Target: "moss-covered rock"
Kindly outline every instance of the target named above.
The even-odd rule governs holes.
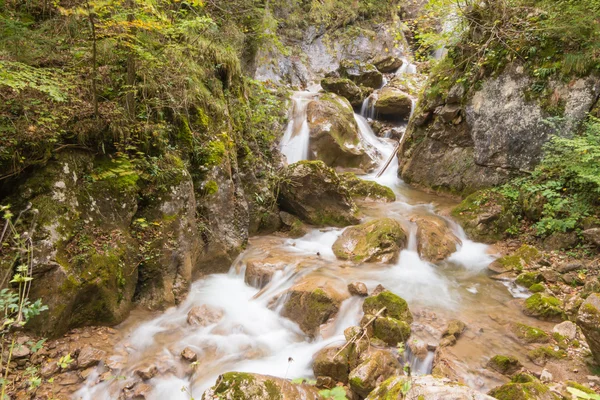
[[[452,231],[444,219],[431,216],[419,217],[416,221],[417,227],[417,246],[419,254],[423,259],[432,262],[438,262],[444,260],[457,250],[460,241]]]
[[[440,347],[444,347],[453,346],[466,329],[466,324],[462,321],[455,319],[449,322],[447,327],[442,334],[442,337],[440,343]]]
[[[563,359],[567,357],[567,353],[561,349],[557,350],[552,346],[541,346],[532,350],[527,353],[527,357],[535,364],[539,366],[543,366],[550,360],[559,360]]]
[[[343,233],[336,241],[333,246],[333,251],[338,259],[347,260],[351,260],[355,262],[369,262],[392,263],[397,261],[401,249],[405,247],[407,240],[406,235],[399,222],[390,218],[383,218],[370,221],[363,224],[347,228]]]
[[[378,312],[385,307],[385,309],[372,323],[367,330],[369,336],[381,340],[391,347],[407,341],[411,332],[410,325],[413,319],[407,304],[403,299],[389,291],[386,290],[376,295],[368,297],[364,301],[363,306],[364,316],[360,325],[364,325],[376,316]]]
[[[349,79],[343,78],[328,77],[321,80],[321,85],[324,90],[346,98],[353,107],[360,107],[365,98],[370,94],[369,90],[362,89]]]
[[[345,60],[340,63],[338,71],[341,76],[350,79],[358,85],[360,85],[375,89],[379,89],[383,84],[383,76],[374,65],[354,60]]]
[[[302,384],[294,384],[285,379],[256,374],[233,372],[229,372],[219,376],[216,383],[202,395],[202,400],[210,400],[214,399],[231,400],[295,400],[301,398],[307,400],[320,400],[318,390],[313,386]]]
[[[511,375],[520,369],[522,365],[518,359],[512,356],[495,355],[487,362],[487,367],[501,374],[506,375]]]
[[[541,293],[536,293],[525,300],[523,311],[525,315],[548,321],[562,321],[565,317],[562,301],[554,297],[545,295]]]
[[[523,273],[522,273],[517,277],[515,282],[520,285],[526,288],[529,288],[535,284],[542,282],[544,278],[543,277],[540,273],[534,272],[525,272]]]
[[[592,293],[580,307],[577,317],[577,323],[580,327],[582,332],[584,335],[596,362],[600,365],[600,294],[596,293]]]
[[[353,392],[357,393],[362,398],[368,396],[380,383],[397,374],[400,372],[400,364],[397,359],[390,351],[384,350],[376,350],[368,354],[365,361],[352,370],[349,376],[349,384]]]
[[[397,119],[405,118],[409,116],[412,110],[413,102],[412,98],[406,93],[392,86],[387,86],[381,90],[375,104],[375,109],[380,115]]]
[[[542,259],[542,253],[534,247],[529,245],[523,245],[513,253],[499,258],[492,263],[489,268],[494,272],[499,273],[514,271],[520,272],[526,267],[530,266]],[[540,278],[536,275],[535,280],[539,282]]]
[[[343,285],[337,287],[334,283],[328,282],[322,282],[316,279],[308,279],[295,285],[284,294],[285,298],[282,312],[282,316],[288,318],[297,323],[304,333],[310,336],[316,336],[320,325],[326,322],[337,314],[341,305],[342,301],[349,297],[347,290]]]
[[[313,364],[313,372],[316,377],[330,377],[336,382],[348,383],[348,377],[351,369],[355,368],[359,362],[359,352],[355,344],[351,344],[343,350],[339,347],[330,347],[323,349],[314,355]]]
[[[344,98],[330,93],[322,96],[317,100],[311,101],[307,107],[307,119],[310,132],[309,153],[311,159],[324,161],[329,167],[358,168],[367,171],[373,167],[373,161],[367,153],[360,140],[358,132],[358,127],[351,104]]]
[[[385,317],[390,317],[410,324],[414,320],[405,300],[388,290],[385,290],[380,293],[366,298],[363,304],[363,312],[366,314],[376,315],[382,308],[386,307],[384,311],[381,315]]]
[[[502,386],[492,389],[488,394],[499,400],[559,400],[561,397],[554,393],[544,384],[530,375],[520,374],[512,379],[514,380]]]
[[[511,324],[510,328],[512,332],[517,338],[526,343],[548,343],[550,340],[550,336],[544,331],[540,329],[533,327],[520,323]]]
[[[307,223],[318,226],[346,226],[358,223],[357,214],[358,210],[348,191],[342,184],[337,174],[321,161],[302,161],[289,166],[282,172],[283,178],[280,185],[279,202],[282,209],[298,217]]]
[[[399,399],[416,400],[466,399],[473,400],[493,400],[493,398],[475,390],[465,385],[429,375],[413,376],[410,378],[403,376],[395,376],[383,382],[374,390],[369,395],[365,400],[395,400]],[[410,381],[410,385],[406,385],[406,381]]]
[[[388,187],[379,184],[373,181],[364,180],[357,177],[356,174],[349,172],[338,174],[345,187],[347,187],[352,197],[357,200],[370,201],[392,202],[396,200],[396,197],[393,191]]]

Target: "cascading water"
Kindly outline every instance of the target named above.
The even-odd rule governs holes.
[[[399,68],[395,74],[397,76],[405,74],[415,74],[417,73],[417,69],[416,65],[410,62],[407,58],[403,57],[402,59],[403,63],[401,67]]]
[[[281,142],[280,151],[287,157],[288,165],[308,158],[308,151],[310,135],[307,118],[307,107],[309,102],[315,98],[318,94],[311,92],[295,92],[292,98],[293,104],[290,121]]]
[[[375,173],[362,177],[376,181],[393,189],[399,199],[393,203],[371,205],[362,209],[367,218],[386,216],[400,221],[408,235],[408,244],[394,265],[364,264],[357,268],[338,261],[332,251],[332,246],[343,230],[335,228],[311,231],[300,239],[288,239],[277,236],[265,236],[251,239],[248,249],[236,260],[228,274],[211,275],[195,283],[184,303],[168,310],[154,319],[140,322],[123,334],[124,338],[111,357],[111,373],[107,365],[99,365],[76,394],[78,400],[105,400],[117,398],[122,388],[135,383],[134,371],[151,363],[159,368],[159,375],[148,382],[153,386],[147,400],[200,398],[204,390],[214,383],[218,375],[228,371],[253,372],[287,378],[312,377],[312,355],[324,347],[344,343],[344,329],[359,324],[362,314],[362,298],[351,297],[343,302],[336,318],[322,327],[317,338],[309,340],[296,324],[280,315],[286,292],[291,286],[311,279],[343,285],[359,281],[365,283],[371,292],[379,283],[408,301],[415,317],[412,333],[431,337],[432,342],[439,340],[438,315],[444,316],[443,320],[459,315],[474,324],[487,318],[490,311],[502,307],[500,312],[508,313],[505,304],[510,298],[502,285],[490,280],[480,272],[495,258],[490,255],[488,246],[470,241],[458,224],[437,215],[432,202],[440,199],[410,189],[397,176],[397,163],[393,162],[381,177],[376,178]],[[434,264],[423,260],[419,255],[415,215],[444,220],[461,242],[456,251],[445,262]],[[308,158],[308,129],[306,121],[306,105],[316,94],[304,92],[295,94],[292,116],[280,148],[290,163]],[[394,153],[395,142],[376,137],[365,118],[364,109],[361,115],[354,115],[360,131],[360,140],[380,166]],[[246,263],[251,260],[263,260],[267,256],[276,258],[285,265],[263,289],[254,288],[245,283]],[[209,306],[222,312],[222,318],[206,326],[190,326],[186,320],[192,306]],[[484,354],[495,341],[494,331],[486,327],[469,344],[468,353]],[[404,358],[411,364],[414,374],[425,374],[431,371],[433,356],[431,351],[419,359],[407,349]],[[197,367],[193,369],[179,358],[181,353],[187,346],[198,355]],[[473,370],[465,369],[466,380],[473,376]],[[107,375],[125,377],[121,379],[106,379]]]

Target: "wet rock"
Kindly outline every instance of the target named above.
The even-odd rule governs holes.
[[[338,71],[341,77],[345,77],[360,85],[375,89],[379,89],[383,84],[383,76],[374,65],[352,60],[346,60],[341,62]]]
[[[585,239],[589,242],[596,245],[596,246],[600,246],[600,228],[593,228],[583,231],[582,233]]]
[[[488,394],[499,400],[513,400],[517,399],[528,400],[557,400],[558,396],[550,390],[550,388],[531,375],[523,373],[515,375],[510,382],[502,386],[492,389]]]
[[[417,232],[418,251],[421,258],[431,262],[438,262],[447,259],[450,255],[456,251],[458,246],[461,242],[455,235],[445,221],[439,218],[431,217],[419,217],[416,221],[418,227]]]
[[[406,234],[399,222],[390,218],[381,218],[359,225],[347,228],[334,244],[332,248],[337,258],[343,260],[350,260],[358,263],[363,262],[393,263],[398,259],[401,249],[405,247],[407,240]]]
[[[367,287],[364,283],[360,282],[353,282],[348,285],[348,290],[351,295],[360,296],[360,297],[364,297],[368,296],[368,291]]]
[[[187,322],[189,325],[203,327],[217,323],[221,320],[224,314],[222,310],[208,305],[203,305],[199,306],[194,306],[188,313],[187,318]]]
[[[522,365],[518,359],[514,357],[510,356],[497,355],[488,360],[487,367],[501,374],[506,375],[511,375],[521,369]]]
[[[106,351],[100,350],[86,344],[81,350],[77,358],[77,365],[79,369],[84,369],[89,367],[94,366],[101,362],[106,356]]]
[[[271,280],[275,272],[283,270],[288,264],[285,262],[269,262],[266,260],[248,260],[246,264],[245,277],[245,282],[249,285],[259,289],[261,289],[267,285]]]
[[[533,327],[520,323],[511,324],[510,328],[512,332],[519,340],[525,343],[548,343],[550,340],[550,336],[546,332],[541,329]]]
[[[134,384],[134,386],[130,388],[124,388],[119,400],[145,400],[150,398],[151,393],[153,389],[151,385],[141,382]]]
[[[385,308],[385,310],[369,325],[367,329],[369,336],[381,340],[390,346],[395,346],[399,343],[403,343],[409,338],[411,330],[410,325],[413,320],[412,315],[405,300],[389,291],[385,290],[380,293],[366,298],[363,304],[364,317],[361,322],[361,326],[365,326],[368,322],[376,316],[378,312]]]
[[[65,372],[67,373],[60,374],[56,379],[57,383],[62,386],[69,386],[79,384],[82,380],[78,373],[76,372]]]
[[[345,78],[328,77],[321,81],[321,85],[324,90],[346,98],[353,107],[360,107],[364,99],[369,95],[369,91],[362,89],[349,79]]]
[[[540,293],[536,293],[528,298],[525,302],[523,312],[526,315],[543,320],[552,321],[562,321],[564,318],[564,313],[562,309],[563,305],[561,301],[554,297],[545,295]]]
[[[332,378],[334,382],[338,382],[347,383],[350,370],[350,364],[356,365],[357,354],[353,352],[353,345],[350,345],[340,353],[341,347],[331,347],[323,349],[315,354],[313,364],[313,372],[316,377],[328,377]]]
[[[279,213],[281,221],[287,230],[288,234],[291,238],[298,238],[303,236],[308,233],[308,228],[303,224],[301,220],[291,214],[284,211],[282,211]]]
[[[375,165],[360,141],[358,130],[358,126],[354,117],[354,112],[352,106],[345,98],[329,93],[321,96],[318,100],[314,100],[309,103],[307,109],[307,119],[310,132],[309,150],[310,158],[314,160],[320,160],[330,167],[357,168],[367,171]]]
[[[408,117],[412,111],[413,102],[412,98],[406,93],[392,86],[387,86],[380,91],[377,101],[375,104],[375,109],[380,115],[400,119]]]
[[[323,282],[317,279],[307,280],[295,285],[286,292],[282,315],[297,323],[304,333],[310,336],[315,336],[320,326],[338,313],[341,303],[348,295],[345,287],[341,288],[328,281]]]
[[[393,191],[389,188],[372,181],[369,181],[358,178],[354,173],[340,173],[339,176],[343,184],[348,190],[353,199],[367,201],[372,201],[391,202],[395,201],[396,197]]]
[[[586,300],[579,309],[577,317],[577,323],[581,329],[582,332],[585,337],[596,362],[600,364],[600,294],[596,293],[592,293]]]
[[[215,399],[228,400],[253,400],[264,399],[295,400],[299,399],[308,400],[321,400],[316,387],[303,384],[294,384],[285,379],[262,375],[246,373],[230,372],[222,375],[218,378],[216,384],[205,392],[202,397],[202,400],[211,400]]]
[[[435,350],[435,355],[432,366],[432,371],[431,373],[435,376],[444,377],[452,380],[453,381],[459,381],[460,379],[459,372],[458,374],[459,369],[457,365],[457,357],[450,352],[447,346],[440,346]]]
[[[349,382],[351,389],[361,397],[365,397],[378,386],[387,379],[399,373],[401,366],[397,359],[390,351],[384,350],[376,350],[371,352],[365,361],[352,370],[349,376]]]
[[[158,369],[156,365],[150,364],[134,371],[135,374],[145,381],[151,379],[158,374]]]
[[[446,329],[442,334],[442,338],[440,342],[440,347],[444,347],[453,346],[461,335],[466,329],[466,324],[463,322],[457,319],[449,321],[448,325]]]
[[[436,377],[429,375],[411,377],[408,392],[402,395],[404,400],[440,400],[444,399],[463,400],[493,400],[493,398],[468,387],[444,378]],[[369,394],[366,400],[388,400],[391,394],[404,393],[405,384],[410,378],[402,376],[397,376],[387,380]]]
[[[197,359],[197,355],[190,347],[186,347],[180,354],[182,359],[189,362],[195,362]]]
[[[283,179],[280,188],[279,199],[280,205],[283,210],[295,215],[307,223],[318,226],[345,226],[355,224],[359,221],[356,215],[358,211],[348,191],[343,185],[335,172],[320,161],[302,161],[288,167],[283,173]]]
[[[428,346],[423,340],[416,338],[411,338],[408,342],[408,346],[411,352],[416,358],[420,360],[424,360],[429,353]]]
[[[373,65],[382,73],[392,73],[397,71],[403,64],[403,60],[397,57],[390,55],[385,56],[381,56],[377,58],[373,61]]]

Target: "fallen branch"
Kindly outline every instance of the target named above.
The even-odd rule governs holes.
[[[386,307],[384,307],[378,311],[365,325],[361,327],[361,331],[356,334],[335,354],[334,359],[347,348],[350,344],[355,342],[358,338],[364,336],[364,333],[367,327],[377,319],[386,309]]]

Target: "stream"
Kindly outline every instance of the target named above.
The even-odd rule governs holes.
[[[229,371],[252,372],[293,379],[303,377],[312,378],[312,358],[323,346],[344,344],[344,329],[359,323],[362,316],[362,299],[355,296],[344,301],[336,319],[323,326],[319,337],[310,340],[294,322],[280,316],[282,293],[298,282],[314,279],[342,287],[357,281],[365,283],[371,292],[380,283],[407,301],[415,318],[412,336],[435,346],[450,319],[457,318],[467,323],[466,340],[461,339],[450,350],[456,358],[460,376],[468,385],[484,392],[499,384],[498,379],[484,368],[488,358],[496,354],[520,354],[524,348],[507,334],[508,322],[520,321],[543,328],[550,326],[524,316],[514,298],[523,295],[508,284],[490,279],[485,268],[495,259],[494,248],[468,240],[460,226],[444,215],[454,205],[454,201],[413,189],[398,178],[398,165],[394,160],[382,176],[375,178],[379,168],[361,178],[376,181],[393,189],[397,197],[394,203],[359,203],[364,220],[385,216],[397,219],[409,234],[409,243],[395,265],[373,264],[354,265],[336,259],[331,247],[343,229],[315,229],[299,239],[292,239],[276,234],[251,238],[247,249],[232,265],[229,273],[211,275],[194,283],[187,298],[183,303],[160,314],[134,311],[128,320],[117,328],[121,339],[110,358],[111,373],[105,365],[99,365],[75,395],[75,399],[96,400],[117,398],[123,387],[135,382],[134,371],[150,364],[158,366],[159,374],[147,382],[153,387],[150,399],[189,400],[191,396],[200,399],[204,390],[213,385],[219,375]],[[416,225],[413,221],[418,215],[442,219],[462,242],[457,251],[441,263],[433,264],[420,259],[417,250]],[[290,164],[308,158],[309,131],[306,116],[306,105],[319,94],[314,91],[295,93],[292,115],[280,149]],[[362,144],[381,167],[394,151],[395,142],[377,137],[372,131],[366,118],[374,118],[369,98],[356,118]],[[258,289],[245,283],[244,273],[247,264],[253,260],[286,264],[263,289]],[[223,311],[223,319],[206,327],[191,327],[186,320],[190,308],[202,305],[213,306]],[[427,374],[432,370],[433,351],[421,359],[415,357],[407,345],[406,355],[415,373]],[[194,369],[179,355],[187,346],[199,355]]]

